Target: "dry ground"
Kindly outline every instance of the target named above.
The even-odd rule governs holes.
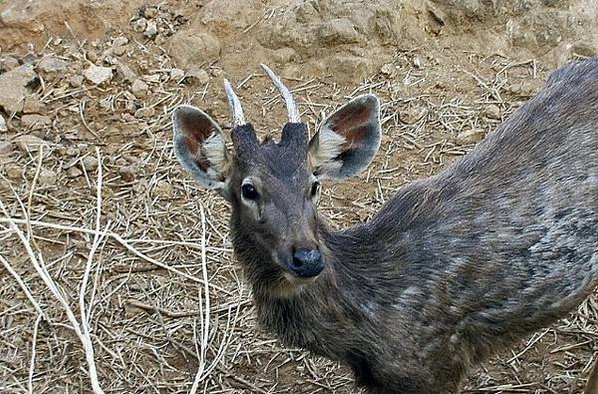
[[[228,108],[222,88],[223,76],[232,79],[244,104],[247,116],[262,133],[277,135],[286,116],[279,98],[256,64],[248,63],[244,69],[226,69],[217,61],[200,64],[199,70],[180,75],[163,47],[129,31],[124,57],[136,76],[128,79],[119,67],[106,60],[115,44],[108,38],[90,41],[78,36],[50,40],[42,48],[12,56],[20,63],[33,64],[38,78],[26,94],[35,102],[21,113],[4,113],[8,131],[0,131],[0,142],[7,142],[0,154],[0,255],[22,280],[21,285],[3,264],[0,268],[0,392],[79,393],[92,391],[83,345],[74,327],[88,321],[98,379],[105,392],[164,393],[189,392],[195,380],[199,391],[209,393],[350,393],[355,391],[348,369],[296,349],[283,348],[273,337],[256,326],[250,295],[233,258],[227,226],[229,211],[218,196],[200,190],[177,164],[172,153],[170,113],[177,104],[189,102],[210,112],[224,124],[230,124]],[[313,131],[321,118],[350,97],[369,91],[380,96],[383,106],[384,133],[381,150],[368,172],[350,182],[325,185],[319,209],[340,229],[368,219],[401,185],[435,173],[464,154],[540,88],[553,66],[533,57],[521,59],[451,49],[431,51],[415,46],[396,50],[385,64],[365,79],[339,84],[328,74],[283,73]],[[598,294],[594,294],[567,318],[521,342],[518,346],[482,365],[468,381],[465,392],[580,393],[598,349]],[[92,61],[119,70],[110,81],[97,85],[80,77]],[[59,71],[44,71],[39,62],[48,58],[64,60],[66,67]],[[132,81],[139,79],[147,85],[147,92],[133,92]],[[57,284],[56,297],[41,278]],[[25,119],[26,111],[49,119]],[[4,54],[4,71],[8,70],[11,55]],[[70,306],[75,324],[69,320],[64,305]],[[21,137],[33,135],[43,140],[29,141]],[[83,283],[85,312],[80,310]]]

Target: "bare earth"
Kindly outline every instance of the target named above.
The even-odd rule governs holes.
[[[222,86],[223,77],[234,82],[247,116],[263,135],[278,135],[286,113],[276,92],[260,70],[259,63],[271,65],[292,88],[313,133],[322,117],[353,96],[372,91],[382,100],[384,130],[381,150],[368,172],[350,182],[325,185],[320,208],[339,229],[368,219],[403,184],[435,173],[464,154],[541,88],[549,73],[564,62],[598,55],[598,4],[597,0],[484,2],[476,0],[420,1],[262,0],[233,1],[0,0],[0,310],[0,393],[83,393],[92,391],[84,347],[73,326],[81,327],[80,296],[82,283],[86,283],[84,303],[99,383],[105,392],[148,393],[189,392],[195,380],[199,391],[209,393],[351,393],[356,391],[348,369],[297,349],[286,349],[256,325],[252,301],[233,257],[227,226],[229,210],[218,196],[199,190],[177,164],[172,153],[170,111],[178,104],[190,102],[230,126],[229,112]],[[598,351],[598,291],[578,308],[577,312],[485,363],[467,380],[465,393],[581,393]],[[43,274],[57,285],[62,305],[41,278]],[[76,324],[69,320],[64,305],[71,307]]]

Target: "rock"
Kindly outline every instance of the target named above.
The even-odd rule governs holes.
[[[466,130],[459,133],[456,137],[456,142],[460,145],[469,145],[477,143],[485,137],[486,133],[483,129],[472,129],[470,130]]]
[[[158,11],[156,7],[147,7],[144,11],[143,16],[149,19],[153,19],[154,18],[158,15]]]
[[[155,21],[148,21],[147,24],[146,28],[144,32],[144,35],[149,38],[153,38],[157,35],[158,31],[157,25]]]
[[[117,56],[121,56],[125,54],[127,49],[126,46],[119,46],[113,48],[112,53]],[[117,62],[116,64],[118,64]]]
[[[147,27],[147,20],[144,18],[141,18],[137,19],[132,22],[132,26],[134,31],[140,33],[145,31]]]
[[[0,141],[0,155],[7,155],[13,152],[14,148],[12,143],[7,141]]]
[[[188,67],[197,64],[205,63],[216,59],[220,54],[221,48],[218,39],[210,33],[201,31],[197,32],[184,30],[178,32],[170,38],[169,49],[170,54],[179,66]]]
[[[127,165],[129,166],[124,166],[119,169],[119,173],[121,177],[121,179],[127,182],[133,181],[136,177],[138,172],[138,168],[134,165]]]
[[[425,116],[426,116],[428,111],[426,107],[414,106],[415,107],[410,107],[404,111],[400,112],[400,119],[402,123],[409,124],[414,124]]]
[[[177,82],[177,83],[181,81],[185,76],[185,72],[182,70],[177,68],[173,68],[172,70],[171,68],[169,75],[171,80],[173,80]]]
[[[22,178],[23,174],[23,169],[19,166],[16,164],[11,164],[13,163],[6,165],[5,169],[7,178],[11,180],[19,180]]]
[[[483,114],[486,118],[500,120],[501,118],[501,113],[500,109],[497,105],[493,104],[489,105],[483,109]]]
[[[38,181],[41,186],[53,186],[56,184],[58,176],[55,172],[51,170],[46,168],[42,168],[38,176]]]
[[[47,116],[36,114],[28,114],[22,116],[21,121],[24,126],[28,128],[38,129],[52,124],[51,118]]]
[[[75,166],[70,166],[66,171],[66,173],[67,177],[72,178],[76,178],[82,175],[83,175],[83,173],[79,168]]]
[[[192,84],[195,83],[199,84],[204,85],[210,81],[210,77],[208,73],[204,70],[198,67],[192,67],[187,73],[185,79],[190,81]]]
[[[145,107],[137,110],[134,115],[136,119],[141,119],[145,118],[146,119],[151,118],[155,116],[155,109],[152,107]]]
[[[37,74],[35,73],[33,65],[24,65],[0,75],[0,105],[7,113],[20,112],[22,111],[24,99],[29,93],[27,86],[37,79]]]
[[[395,67],[393,64],[387,63],[389,64],[385,64],[380,68],[380,72],[384,75],[388,76],[392,75],[395,69]]]
[[[68,63],[64,60],[53,56],[48,56],[50,57],[45,57],[38,63],[37,68],[41,71],[45,73],[56,73],[65,71],[67,67]]]
[[[12,56],[8,56],[2,60],[2,67],[4,71],[9,71],[14,69],[20,66],[18,59]]]
[[[45,109],[45,104],[41,102],[38,98],[32,97],[27,97],[24,102],[23,113],[26,114],[43,113]]]
[[[124,63],[120,62],[116,64],[116,71],[118,76],[124,79],[129,82],[133,82],[138,78],[136,73],[132,71],[130,67]]]
[[[134,94],[136,98],[142,98],[146,96],[148,91],[149,87],[144,81],[140,79],[136,79],[133,83],[131,87],[131,90],[133,94]]]
[[[86,171],[95,171],[98,167],[98,159],[92,156],[86,156],[81,160],[82,164]]]
[[[174,190],[170,182],[164,180],[160,180],[160,182],[159,180],[154,188],[153,187],[152,193],[154,197],[158,197],[164,199],[168,199],[172,198],[174,194]]]
[[[91,82],[97,85],[110,81],[113,77],[113,72],[112,68],[108,67],[103,67],[92,64],[88,69],[84,71],[84,77]]]
[[[114,47],[127,45],[129,41],[127,37],[123,36],[119,36],[114,39],[112,44],[113,46]]]
[[[69,77],[69,84],[73,87],[78,88],[82,86],[84,80],[83,76],[79,75],[73,75]]]
[[[0,113],[0,132],[7,132],[8,130],[8,129],[5,118]]]
[[[49,143],[46,141],[34,135],[23,135],[14,139],[13,141],[21,151],[25,152],[29,151],[30,152],[35,152],[39,150],[41,145],[45,149],[49,147]]]
[[[272,54],[272,58],[276,63],[285,64],[295,60],[296,56],[296,52],[293,48],[287,47],[283,48],[282,48],[275,50]]]

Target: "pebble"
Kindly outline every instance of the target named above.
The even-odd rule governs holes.
[[[7,141],[0,141],[0,155],[6,155],[10,154],[13,150],[14,149],[12,143]]]
[[[41,145],[45,148],[49,147],[48,142],[34,135],[23,135],[14,139],[13,141],[21,151],[25,152],[29,151],[31,152],[35,152],[39,150]]]
[[[483,129],[472,129],[470,130],[466,130],[459,133],[456,137],[456,142],[460,145],[469,145],[477,143],[485,137],[486,133]]]
[[[29,114],[21,116],[21,121],[24,126],[28,128],[42,128],[51,125],[52,121],[50,117],[44,115],[34,114]]]
[[[134,31],[140,33],[145,31],[147,26],[147,20],[144,18],[140,18],[132,22],[132,26]]]
[[[382,74],[387,76],[392,75],[395,69],[394,65],[389,63],[390,64],[384,64],[380,69],[380,71]]]
[[[127,65],[121,62],[119,62],[116,66],[116,70],[118,75],[127,81],[132,82],[133,82],[138,78],[136,73],[132,71],[130,67]]]
[[[8,129],[5,118],[0,113],[0,132],[7,132],[8,130]]]
[[[149,38],[153,38],[157,35],[158,31],[157,25],[155,21],[148,21],[147,24],[146,28],[144,32],[144,35]]]
[[[129,41],[127,37],[121,36],[117,37],[113,40],[113,47],[122,46],[127,45]]]
[[[137,98],[141,98],[145,97],[148,91],[149,87],[144,81],[140,79],[136,79],[133,83],[131,87],[132,92],[135,96]]]
[[[495,119],[500,120],[501,118],[501,113],[500,109],[497,105],[493,104],[491,104],[486,107],[485,107],[483,111],[483,115],[489,119]]]
[[[81,160],[82,164],[86,171],[95,171],[98,167],[98,159],[92,156],[86,156]]]
[[[19,166],[15,164],[9,164],[5,166],[6,176],[11,180],[17,180],[21,179],[23,173],[23,169]]]
[[[81,176],[83,173],[79,168],[75,166],[72,166],[66,170],[66,173],[67,177],[71,178],[75,178]]]
[[[147,118],[152,118],[155,114],[155,109],[152,107],[145,107],[137,110],[134,115],[136,119]]]
[[[134,165],[127,165],[129,166],[124,166],[119,169],[119,173],[121,177],[121,179],[127,182],[133,181],[136,177],[138,170],[138,168]]]
[[[67,67],[68,63],[64,60],[53,56],[48,56],[50,57],[45,57],[38,63],[37,68],[41,71],[45,73],[56,73],[65,71]]]
[[[83,76],[79,75],[73,75],[69,77],[69,83],[71,87],[78,88],[82,86],[84,80]]]
[[[12,56],[7,56],[7,57],[3,59],[2,63],[3,69],[6,71],[10,71],[20,66],[19,60]]]
[[[45,104],[41,102],[42,101],[37,98],[33,97],[26,97],[25,100],[24,104],[23,111],[24,114],[28,114],[43,113],[45,109]]]
[[[0,107],[3,107],[6,113],[21,112],[23,105],[23,100],[30,94],[27,86],[37,78],[37,75],[34,70],[33,65],[23,65],[0,75],[0,92],[3,92],[0,96]]]
[[[184,78],[185,74],[186,73],[182,70],[177,68],[174,68],[170,70],[170,78],[178,83],[179,82]]]
[[[210,81],[210,77],[208,73],[204,70],[198,67],[192,67],[187,73],[186,78],[192,82],[193,83],[195,82],[199,84],[203,85],[209,82]]]
[[[49,169],[43,168],[42,168],[38,176],[38,181],[40,185],[45,186],[52,186],[56,184],[58,178],[57,173]]]
[[[110,81],[113,77],[113,72],[112,68],[106,67],[97,66],[92,64],[88,69],[84,71],[84,75],[86,79],[93,83],[97,85]]]

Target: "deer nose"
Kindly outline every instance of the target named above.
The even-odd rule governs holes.
[[[297,276],[303,278],[309,278],[314,277],[321,273],[324,268],[324,261],[320,252],[316,249],[298,249],[293,252],[293,258],[289,269]]]

